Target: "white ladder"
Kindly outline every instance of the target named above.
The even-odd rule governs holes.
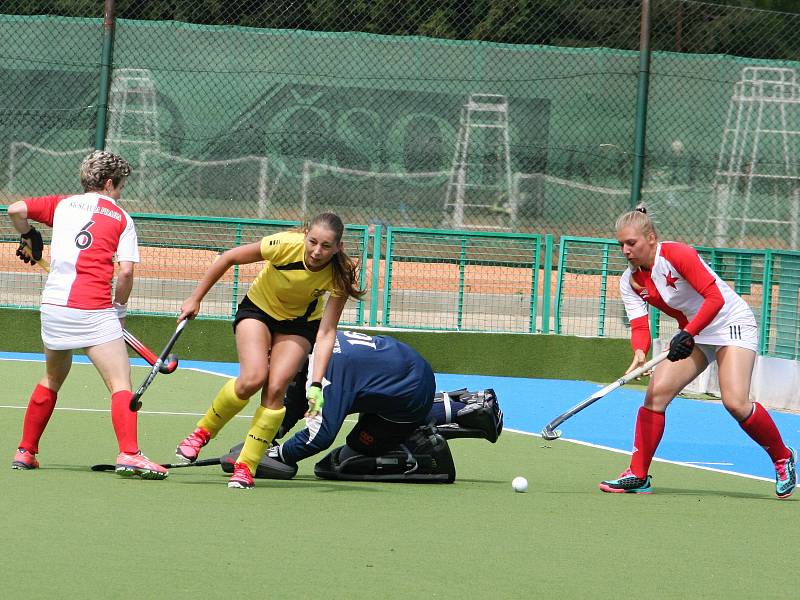
[[[508,98],[503,94],[471,94],[461,110],[459,131],[447,187],[444,206],[446,226],[458,229],[511,229],[516,223],[517,210],[516,200],[512,195],[512,181],[510,151],[508,109]],[[486,223],[487,214],[500,219],[497,224]],[[467,221],[467,209],[473,218]]]
[[[110,150],[125,152],[125,146],[135,146],[140,153],[143,149],[159,149],[158,122],[158,110],[156,96],[156,91],[151,72],[147,69],[126,68],[115,70],[110,92],[109,105],[109,123],[106,141]]]
[[[718,247],[744,243],[749,225],[775,227],[775,238],[788,241],[792,248],[798,248],[798,218],[800,214],[800,178],[797,167],[800,150],[800,89],[794,69],[771,67],[743,67],[740,80],[734,85],[723,135],[714,183],[716,210],[709,213],[706,225],[706,240]],[[733,222],[737,224],[736,232],[731,234],[728,229]]]

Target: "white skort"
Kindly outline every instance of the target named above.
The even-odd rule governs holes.
[[[115,308],[95,310],[86,310],[47,304],[42,304],[40,309],[41,321],[41,336],[45,347],[51,350],[68,350],[79,349],[94,346],[118,339],[123,338],[122,327]]]
[[[759,333],[758,326],[753,324],[742,324],[738,325],[729,325],[727,332],[721,332],[711,336],[703,335],[702,332],[695,337],[696,344],[705,354],[709,364],[715,360],[717,351],[721,348],[727,346],[735,346],[749,349],[757,353],[758,351]]]

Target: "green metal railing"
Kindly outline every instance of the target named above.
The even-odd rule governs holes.
[[[619,292],[619,278],[627,266],[614,239],[563,236],[556,245],[552,236],[373,226],[347,225],[344,248],[361,262],[359,286],[369,290],[362,300],[349,302],[341,322],[346,325],[447,331],[539,333],[624,338],[630,333]],[[130,313],[150,315],[174,315],[218,252],[235,246],[260,240],[263,236],[297,226],[299,222],[144,214],[135,214],[142,258],[138,269]],[[699,254],[752,307],[761,329],[759,354],[791,359],[800,357],[800,252],[698,247]],[[12,255],[19,237],[4,216],[0,220],[0,266],[0,308],[36,308],[44,278],[43,271],[20,264]],[[260,265],[242,265],[235,268],[213,288],[204,301],[203,318],[230,319]],[[650,321],[652,335],[669,337],[676,326],[671,318],[651,308]],[[49,228],[42,227],[45,240],[49,240]],[[556,289],[551,300],[552,278]],[[8,209],[0,206],[0,216]]]
[[[752,308],[760,328],[759,354],[796,360],[800,354],[800,301],[800,252],[777,250],[760,250],[696,247],[701,256]],[[626,337],[628,326],[618,289],[619,278],[627,265],[617,250],[618,243],[613,239],[561,237],[555,301],[555,333],[607,337]],[[676,327],[673,319],[651,308],[650,323],[652,337]]]
[[[543,236],[532,234],[512,234],[388,227],[387,231],[383,302],[383,325],[408,328],[464,331],[508,331],[532,333],[542,330],[536,326]],[[403,269],[404,276],[398,276],[398,269]]]

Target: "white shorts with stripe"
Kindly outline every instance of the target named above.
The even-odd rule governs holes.
[[[758,349],[759,334],[758,325],[748,323],[728,326],[727,331],[721,331],[712,335],[703,335],[702,332],[695,337],[696,344],[705,354],[709,364],[716,359],[716,352],[721,348],[727,346],[735,346],[745,348],[757,353]]]
[[[122,326],[114,308],[94,310],[86,310],[48,304],[42,304],[40,309],[41,319],[41,335],[45,348],[52,350],[69,350],[85,348],[122,338]]]

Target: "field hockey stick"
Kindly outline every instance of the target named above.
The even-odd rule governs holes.
[[[155,353],[142,342],[135,337],[129,330],[123,328],[123,336],[126,343],[133,350],[151,366],[154,366],[159,357]],[[170,353],[160,367],[160,373],[165,374],[169,374],[175,371],[178,366],[179,360],[177,355]]]
[[[160,371],[162,366],[168,358],[171,350],[188,322],[188,319],[181,320],[172,336],[152,367],[146,378],[132,397],[130,403],[130,410],[136,412],[141,408],[142,404],[140,398],[152,382],[155,377]]]
[[[669,351],[665,351],[636,369],[625,375],[616,381],[601,389],[594,393],[586,399],[552,420],[543,429],[541,433],[541,437],[546,440],[554,440],[562,436],[562,431],[554,429],[565,421],[586,408],[609,393],[626,384],[650,370],[665,359]]]
[[[222,457],[217,457],[213,458],[203,459],[198,460],[193,463],[169,463],[161,464],[162,467],[169,469],[189,467],[201,467],[221,464]],[[116,465],[112,464],[96,464],[91,466],[91,470],[96,472],[111,471],[115,470]]]
[[[158,356],[148,347],[131,333],[127,329],[123,328],[123,336],[125,343],[152,367],[158,359]],[[175,371],[178,365],[178,357],[171,353],[162,364],[159,371],[164,374],[169,374]],[[50,269],[50,263],[43,258],[36,262],[44,271],[49,273]]]

